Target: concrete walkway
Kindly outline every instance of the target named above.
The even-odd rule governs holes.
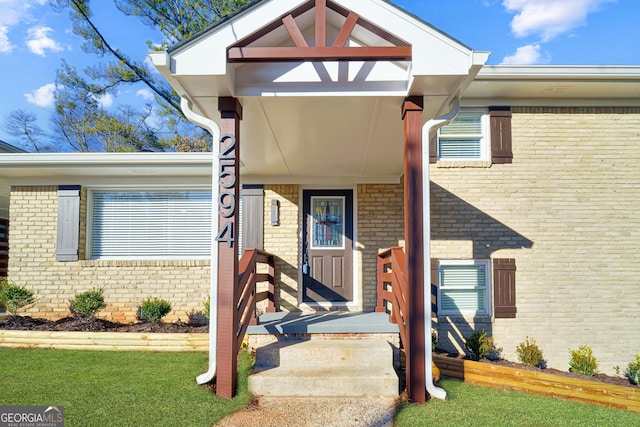
[[[333,398],[289,398],[285,399],[261,399],[256,405],[232,414],[214,425],[224,427],[232,426],[237,427],[339,427],[357,426],[362,427],[392,427],[395,414],[396,402],[390,399],[358,398],[339,399]]]

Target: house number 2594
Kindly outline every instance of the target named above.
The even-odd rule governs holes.
[[[220,190],[218,200],[218,213],[222,220],[219,232],[216,237],[216,241],[221,242],[225,242],[232,248],[235,241],[234,219],[236,208],[236,197],[235,190],[237,178],[235,173],[236,163],[236,137],[230,134],[224,134],[220,140],[220,152],[219,157],[218,180]]]

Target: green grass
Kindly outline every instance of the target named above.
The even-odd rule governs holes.
[[[489,426],[534,426],[538,427],[577,426],[614,426],[618,427],[629,426],[640,426],[640,414],[620,410],[521,393],[470,385],[457,380],[442,380],[441,385],[448,393],[448,401],[432,400],[423,405],[408,404],[401,407],[396,419],[398,427],[436,426],[440,427]]]
[[[239,394],[233,399],[223,399],[214,395],[211,389],[196,384],[195,377],[206,371],[208,355],[201,353],[161,353],[78,351],[0,348],[0,365],[2,380],[0,388],[0,405],[52,405],[64,407],[66,426],[209,426],[226,415],[246,406],[250,400],[246,379],[251,363],[249,354],[242,354],[239,363]]]

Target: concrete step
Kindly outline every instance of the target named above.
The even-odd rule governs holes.
[[[256,352],[256,364],[249,378],[249,391],[258,396],[281,397],[397,397],[399,392],[399,380],[393,366],[393,349],[385,339],[311,339],[304,340],[283,340],[258,348]]]
[[[383,340],[365,339],[334,339],[316,338],[312,339],[300,340],[285,339],[256,349],[256,368],[272,368],[280,366],[294,366],[301,365],[305,367],[347,366],[352,363],[358,366],[365,362],[372,369],[384,369],[392,362],[393,352],[391,345]]]

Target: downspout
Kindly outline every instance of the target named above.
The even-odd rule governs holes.
[[[217,330],[217,316],[214,311],[218,306],[218,247],[217,243],[213,237],[217,234],[219,225],[219,218],[217,214],[213,214],[212,208],[211,225],[211,255],[210,282],[209,345],[209,364],[208,371],[196,377],[197,384],[202,385],[211,382],[214,378],[216,374]],[[188,120],[208,131],[213,138],[212,147],[212,185],[211,189],[212,203],[218,200],[219,194],[219,189],[216,176],[213,171],[217,170],[218,166],[220,131],[218,124],[207,118],[194,112],[192,102],[187,98],[184,95],[181,100],[181,108]]]
[[[430,256],[430,197],[429,154],[430,136],[431,132],[449,123],[456,117],[460,110],[460,102],[457,98],[452,104],[450,111],[444,115],[432,119],[426,122],[423,128],[422,141],[423,139],[422,153],[423,175],[423,210],[426,206],[427,211],[423,213],[423,237],[424,247],[423,251],[424,257],[423,263],[425,283],[424,298],[424,314],[425,342],[425,358],[425,383],[427,391],[430,396],[443,400],[446,400],[447,395],[445,390],[436,386],[433,381],[432,374],[432,366],[433,360],[432,356],[431,335],[432,324],[431,317],[431,309],[426,309],[431,307],[431,293],[430,278]]]

